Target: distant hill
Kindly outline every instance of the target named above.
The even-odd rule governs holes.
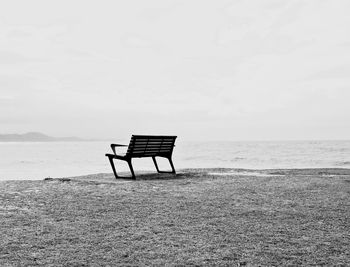
[[[0,134],[0,142],[43,142],[62,141],[88,141],[77,137],[53,137],[37,132],[27,132],[29,133],[21,134]]]

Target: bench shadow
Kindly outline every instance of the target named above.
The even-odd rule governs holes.
[[[190,174],[188,173],[179,173],[175,174],[169,173],[142,173],[136,175],[136,180],[132,179],[127,179],[130,180],[138,181],[147,180],[176,180],[180,179],[189,178]]]

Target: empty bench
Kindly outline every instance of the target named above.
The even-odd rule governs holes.
[[[138,158],[151,157],[158,173],[176,173],[172,160],[172,155],[175,144],[176,136],[165,136],[143,135],[132,135],[131,139],[128,146],[126,154],[123,155],[117,154],[116,148],[126,146],[128,145],[115,144],[111,144],[111,148],[114,154],[105,154],[108,158],[112,168],[114,174],[116,179],[121,178],[131,178],[118,176],[113,160],[115,159],[122,160],[127,162],[133,179],[136,179],[132,164],[132,158]],[[155,157],[162,157],[168,159],[171,167],[172,171],[160,171]]]

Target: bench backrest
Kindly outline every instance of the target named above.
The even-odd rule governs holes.
[[[158,156],[171,157],[177,136],[160,136],[138,135],[132,135],[128,148],[126,155],[132,157],[147,157]]]

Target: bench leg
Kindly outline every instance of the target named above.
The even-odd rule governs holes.
[[[172,173],[176,174],[174,166],[171,158],[166,158],[168,159],[171,166],[172,170],[171,172],[167,171],[160,171],[155,157],[156,156],[152,157],[154,163],[158,173]]]
[[[132,178],[136,180],[136,176],[135,176],[132,164],[131,159],[130,159],[127,161],[132,175]]]
[[[111,166],[116,179],[120,179],[120,178],[124,179],[128,179],[133,178],[131,179],[136,179],[136,178],[132,165],[131,159],[129,160],[127,160],[127,162],[129,166],[130,171],[132,175],[132,177],[126,177],[118,176],[118,174],[117,174],[113,159],[113,157],[108,157],[109,161]]]
[[[158,166],[157,162],[154,156],[152,158],[155,166],[158,173],[160,172]]]
[[[172,173],[176,174],[176,172],[171,158],[168,158],[170,164],[172,169]]]
[[[108,157],[109,161],[111,166],[116,179],[118,179],[119,178],[116,171],[114,164],[113,159],[112,157]]]

